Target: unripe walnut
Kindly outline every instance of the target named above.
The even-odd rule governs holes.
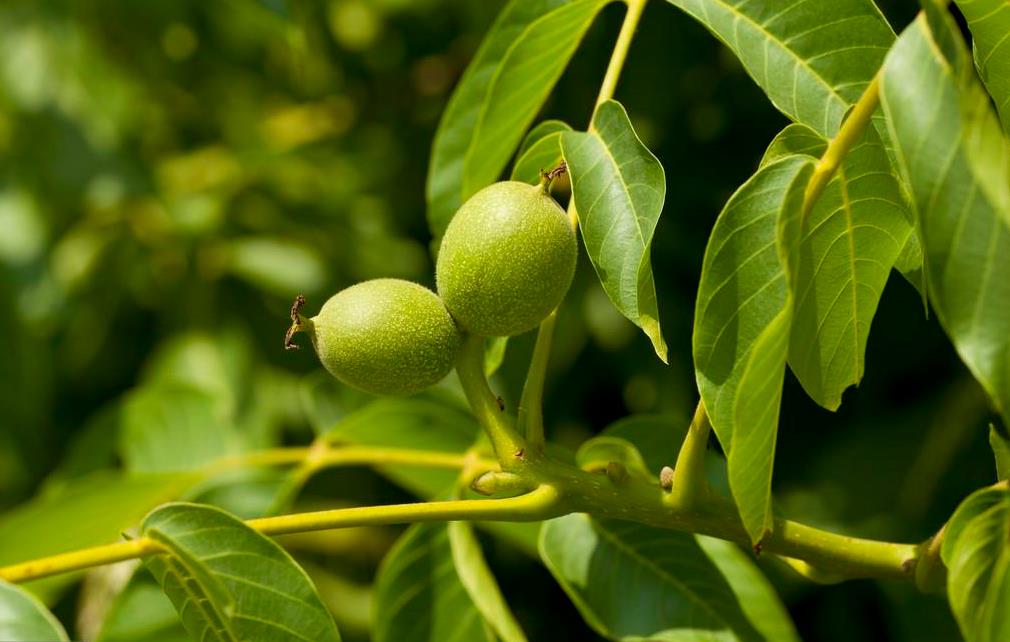
[[[402,395],[419,391],[441,380],[453,367],[462,339],[461,333],[438,296],[420,285],[399,279],[377,279],[356,284],[337,293],[324,304],[317,316],[306,319],[293,310],[295,324],[289,334],[302,330],[309,334],[320,361],[329,372],[347,385],[375,394]]]
[[[481,336],[511,336],[533,329],[561,302],[571,283],[576,266],[577,246],[575,234],[564,211],[547,192],[546,183],[537,185],[508,181],[494,184],[479,191],[462,205],[449,224],[442,241],[436,271],[438,292],[451,314],[465,330]]]

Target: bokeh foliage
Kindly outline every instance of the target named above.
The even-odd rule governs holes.
[[[193,435],[177,449],[194,466],[223,454],[283,443],[302,443],[369,400],[329,380],[308,352],[283,352],[281,341],[291,297],[304,292],[313,308],[338,289],[364,279],[388,275],[432,284],[424,192],[432,135],[447,98],[502,3],[459,0],[307,0],[132,2],[128,0],[9,0],[0,5],[0,469],[0,528],[3,562],[23,559],[43,543],[17,521],[43,503],[74,505],[76,530],[55,533],[66,542],[101,543],[138,521],[149,505],[169,497],[183,472],[137,487],[113,470],[149,470],[145,453],[162,448],[159,429]],[[572,446],[630,412],[687,416],[695,397],[691,349],[693,309],[706,239],[729,194],[755,171],[767,144],[786,123],[729,53],[689,18],[657,2],[648,7],[618,92],[640,136],[666,168],[668,193],[651,252],[670,365],[658,363],[647,340],[613,309],[585,257],[560,321],[546,402],[549,437]],[[776,463],[778,504],[789,515],[861,535],[913,540],[927,537],[971,489],[991,481],[993,471],[968,462],[987,461],[987,404],[934,319],[926,319],[915,288],[892,273],[868,343],[865,378],[836,414],[815,406],[787,374]],[[817,588],[770,561],[764,563],[806,640],[956,640],[956,628],[942,600],[867,581]],[[286,543],[309,570],[348,640],[364,635],[375,569],[399,531],[390,528],[291,538]],[[530,639],[550,639],[562,630],[581,640],[593,635],[543,568],[515,547],[488,539],[486,553]],[[540,116],[585,127],[622,10],[603,8]],[[137,639],[126,606],[102,590],[128,580],[98,573],[79,585],[51,581],[36,587],[78,638],[96,632],[95,612],[116,614],[106,639]],[[314,477],[298,502],[301,507],[394,502],[409,496],[379,475],[355,468]],[[207,482],[195,494],[245,516],[276,510],[284,482],[265,472]],[[496,384],[514,408],[532,344],[527,336],[511,342]],[[899,29],[915,15],[915,2],[895,0],[879,3]],[[142,605],[158,604],[148,581],[137,575],[127,595]],[[360,428],[380,432],[396,405]],[[74,493],[89,493],[91,504],[74,503]]]

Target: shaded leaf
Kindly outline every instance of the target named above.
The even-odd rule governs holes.
[[[140,387],[130,394],[123,405],[120,438],[120,452],[128,471],[147,473],[158,473],[196,470],[225,455],[239,450],[240,439],[233,425],[227,406],[220,397],[199,388],[180,385],[155,385]]]
[[[820,135],[829,137],[835,134],[849,106],[856,101],[879,68],[894,38],[891,28],[871,0],[833,0],[829,2],[811,2],[807,0],[779,0],[775,2],[754,2],[747,0],[668,0],[698,20],[735,53],[748,73],[765,92],[776,107],[794,121],[807,125]]]
[[[813,167],[810,157],[788,156],[763,167],[733,195],[718,218],[706,248],[695,313],[693,352],[698,385],[716,434],[727,453],[729,484],[751,541],[758,542],[771,525],[771,481],[781,393],[791,327],[800,213],[803,193]]]
[[[633,641],[648,640],[676,642],[695,640],[759,640],[763,638],[747,618],[733,590],[691,534],[646,527],[639,524],[614,520],[594,520],[583,514],[573,514],[546,522],[541,534],[540,551],[545,564],[576,606],[589,626],[608,639]]]
[[[967,642],[1000,642],[1010,638],[1010,491],[1006,487],[983,489],[974,493],[959,506],[947,525],[941,555],[948,569],[947,589],[951,607]]]
[[[745,552],[736,544],[715,538],[697,535],[695,539],[729,584],[746,616],[762,636],[767,640],[777,642],[799,642],[799,638],[788,612],[771,584],[754,562],[750,554]]]
[[[789,365],[808,394],[819,404],[831,410],[837,410],[845,389],[860,382],[864,371],[866,346],[872,321],[890,272],[913,231],[887,152],[875,130],[870,127],[849,152],[806,218],[799,248],[795,303],[789,351]],[[807,126],[792,124],[782,131],[772,143],[762,162],[767,164],[785,153],[803,153],[819,158],[826,148],[826,142]]]
[[[647,469],[657,477],[663,466],[674,467],[682,443],[686,435],[690,417],[671,415],[630,415],[608,426],[600,435],[625,439],[634,444],[646,463]],[[705,468],[710,487],[728,497],[730,493],[726,473],[726,461],[713,449],[708,449]]]
[[[975,61],[981,78],[996,105],[1004,131],[1010,135],[1010,5],[1004,0],[956,0],[956,4],[967,21],[972,36]]]
[[[382,562],[375,580],[373,642],[429,641],[464,640],[495,642],[495,637],[485,623],[458,576],[453,561],[446,524],[415,524],[408,529]]]
[[[654,279],[650,262],[651,241],[665,200],[666,184],[662,165],[637,137],[622,105],[609,99],[597,107],[589,132],[566,132],[562,134],[561,145],[568,168],[580,227],[587,251],[606,293],[620,312],[641,328],[650,339],[658,356],[666,363],[667,348],[661,333]]]
[[[0,579],[0,638],[6,642],[35,642],[41,640],[68,640],[67,634],[60,623],[36,597],[21,588]]]
[[[560,121],[549,120],[542,123],[536,127],[529,133],[524,141],[512,170],[510,179],[530,183],[539,183],[541,172],[555,168],[559,165],[563,157],[560,143],[562,134],[567,131],[573,131],[570,126]]]
[[[576,462],[579,467],[586,470],[597,471],[605,470],[609,462],[615,462],[623,465],[629,474],[645,479],[656,479],[656,474],[650,471],[638,449],[634,444],[624,438],[607,435],[598,435],[582,443],[576,454]]]
[[[498,178],[528,127],[560,76],[596,14],[609,0],[512,0],[500,13],[456,88],[443,114],[435,135],[427,182],[428,220],[434,237],[440,237],[457,209],[469,196]]]
[[[1010,165],[1010,155],[986,96],[973,77],[965,51],[950,60],[940,52],[924,17],[919,18],[902,34],[887,60],[881,84],[881,101],[896,147],[896,156],[913,194],[924,251],[929,297],[939,319],[961,357],[988,394],[1007,424],[1010,417],[1010,182],[1006,168]],[[940,16],[933,26],[956,35],[956,28],[949,16]],[[949,37],[944,40],[964,48],[957,38]]]
[[[279,641],[286,640],[339,641],[340,637],[331,617],[306,574],[280,546],[222,510],[202,505],[179,503],[160,507],[146,517],[142,527],[143,533],[163,546],[169,554],[150,557],[144,562],[175,606],[187,631],[197,640],[246,640]]]
[[[510,610],[484,557],[472,526],[466,521],[454,521],[447,524],[447,531],[453,560],[459,579],[473,603],[497,636],[504,642],[526,642],[526,637]]]

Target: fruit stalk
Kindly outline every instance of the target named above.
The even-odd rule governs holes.
[[[488,436],[502,469],[508,471],[513,471],[521,467],[526,460],[527,448],[525,440],[513,427],[509,418],[498,403],[498,398],[491,390],[484,372],[484,339],[478,336],[468,335],[464,339],[456,365],[456,370],[473,413]]]

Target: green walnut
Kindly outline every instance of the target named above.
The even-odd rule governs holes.
[[[309,319],[298,314],[304,299],[299,297],[292,309],[293,324],[286,338],[286,347],[294,347],[290,340],[294,333],[303,331],[309,334],[319,359],[327,370],[345,384],[370,393],[386,395],[404,395],[419,391],[441,380],[452,368],[462,341],[462,335],[438,296],[430,290],[417,284],[397,279],[376,279],[354,285],[341,291],[325,302],[318,315]]]
[[[438,292],[451,314],[465,330],[480,336],[511,336],[533,329],[561,302],[571,283],[576,266],[577,241],[567,215],[548,193],[546,180],[539,185],[510,181],[496,183],[477,192],[456,212],[444,235],[438,257],[436,274]]]

